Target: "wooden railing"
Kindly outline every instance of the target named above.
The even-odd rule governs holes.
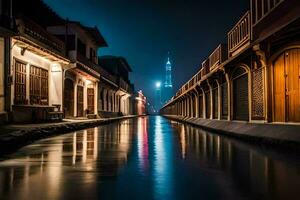
[[[210,71],[217,67],[218,66],[227,59],[228,55],[227,50],[227,48],[225,44],[220,44],[209,57],[209,61]]]
[[[257,24],[268,15],[281,3],[286,0],[262,0],[264,1],[251,0],[251,7],[252,23],[254,27]]]
[[[201,75],[200,71],[196,74],[197,80],[197,82],[201,81]]]
[[[202,64],[202,67],[200,71],[201,71],[201,77],[203,77],[207,74],[208,74],[210,70],[209,65],[209,59],[205,60]]]
[[[133,93],[133,89],[131,84],[130,84],[121,77],[119,77],[119,87],[125,91],[130,94]]]
[[[234,27],[228,34],[228,49],[229,57],[233,56],[235,53],[235,52],[249,43],[251,38],[251,27],[250,16],[250,12],[248,11],[239,21]]]
[[[64,43],[49,33],[42,27],[31,20],[25,17],[23,17],[16,20],[17,25],[19,30],[21,34],[29,39],[33,39],[40,42],[41,45],[45,45],[53,51],[59,52],[60,54],[64,54],[65,50],[65,48]]]

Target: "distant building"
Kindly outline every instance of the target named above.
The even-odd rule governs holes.
[[[116,56],[101,56],[99,59],[99,64],[102,68],[99,74],[102,74],[100,82],[99,95],[100,95],[98,99],[99,105],[99,115],[102,117],[109,117],[119,115],[128,115],[133,113],[133,107],[131,103],[133,97],[134,85],[130,82],[129,78],[129,74],[132,70],[126,59],[124,57]]]
[[[134,103],[133,101],[134,109],[134,114],[137,115],[143,115],[147,114],[147,99],[144,95],[142,91],[141,90],[135,93]]]
[[[170,56],[168,54],[168,57],[165,68],[165,79],[164,84],[162,90],[162,95],[161,100],[162,98],[162,103],[164,104],[173,96],[173,92],[172,75],[172,64],[170,60]]]

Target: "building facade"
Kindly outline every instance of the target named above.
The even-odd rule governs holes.
[[[14,122],[19,123],[26,123],[51,121],[66,118],[76,118],[83,119],[88,118],[109,117],[133,114],[132,96],[134,88],[129,79],[129,73],[131,69],[124,57],[113,57],[114,62],[109,66],[100,66],[98,56],[99,48],[106,47],[107,43],[97,28],[84,26],[80,22],[65,20],[60,17],[41,0],[30,0],[21,2],[5,0],[1,1],[0,14],[0,123]],[[114,113],[111,115],[106,113]]]
[[[64,44],[59,40],[50,34],[40,26],[26,17],[21,18],[15,18],[16,24],[18,28],[18,35],[10,38],[11,46],[10,54],[11,66],[9,76],[11,80],[10,88],[11,98],[11,110],[14,123],[15,122],[28,122],[34,120],[45,119],[41,110],[37,110],[39,106],[44,106],[50,113],[52,108],[49,106],[62,105],[62,92],[63,71],[69,66],[69,60],[64,57]]]
[[[9,98],[9,91],[6,90],[9,81],[7,77],[8,77],[10,60],[9,50],[10,46],[10,37],[14,35],[15,35],[14,29],[14,25],[13,23],[11,6],[10,2],[6,1],[1,1],[0,4],[0,25],[1,23],[0,30],[0,124],[6,123],[8,121],[9,117],[9,103],[10,105]]]
[[[68,55],[74,66],[70,69],[64,71],[65,76],[64,79],[64,102],[63,107],[65,116],[70,118],[77,117],[84,117],[95,118],[97,117],[98,107],[97,99],[98,95],[98,86],[100,79],[100,74],[98,71],[98,58],[97,53],[99,48],[107,46],[107,45],[97,28],[87,27],[78,22],[72,22],[68,21],[65,25],[47,27],[47,30],[51,33],[62,39],[66,38]]]
[[[275,1],[271,0],[261,1],[250,0],[250,9],[239,21],[227,35],[227,39],[228,43],[219,45],[214,51],[202,64],[198,73],[191,78],[187,83],[183,85],[170,102],[165,105],[161,111],[162,114],[201,118],[213,120],[232,120],[253,122],[300,123],[300,45],[300,36],[299,32],[300,28],[300,2],[296,0],[285,0]]]
[[[126,59],[122,57],[116,56],[103,56],[99,58],[99,63],[102,69],[102,71],[106,71],[108,75],[106,76],[102,76],[102,82],[111,86],[107,87],[103,87],[106,85],[101,84],[99,89],[100,93],[100,97],[98,101],[101,106],[99,110],[100,116],[121,115],[129,115],[133,114],[133,107],[132,102],[134,87],[131,83],[129,79],[129,74],[132,70]],[[115,78],[109,78],[109,75],[114,77]],[[107,81],[112,80],[114,81]]]
[[[147,108],[147,99],[144,95],[142,91],[141,90],[135,93],[135,95],[134,102],[133,100],[134,109],[133,113],[136,115],[146,115],[148,113]]]

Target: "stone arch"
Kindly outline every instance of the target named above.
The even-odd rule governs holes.
[[[241,64],[236,66],[232,72],[230,77],[231,89],[231,98],[232,96],[231,106],[232,116],[234,120],[249,121],[250,117],[251,110],[250,107],[251,103],[250,98],[251,94],[250,93],[251,89],[250,84],[250,69],[247,65],[243,64]]]

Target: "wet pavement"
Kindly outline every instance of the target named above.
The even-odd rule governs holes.
[[[42,140],[21,149],[7,158],[2,158],[0,164],[0,199],[157,199],[299,199],[298,191],[300,187],[300,152],[281,153],[272,149],[245,143],[216,134],[211,134],[200,129],[174,122],[158,116],[152,116],[127,120]]]

